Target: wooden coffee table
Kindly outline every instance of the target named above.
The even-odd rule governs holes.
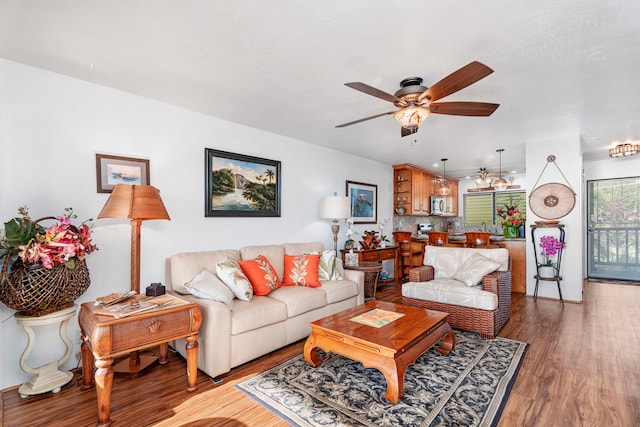
[[[411,364],[423,353],[441,341],[438,351],[446,356],[454,348],[455,338],[452,330],[447,321],[448,313],[429,310],[381,301],[373,300],[366,303],[310,323],[312,331],[304,346],[304,355],[307,362],[314,367],[318,367],[322,362],[317,353],[319,347],[325,351],[337,353],[360,362],[366,367],[376,368],[383,373],[387,381],[386,399],[395,404],[404,396],[403,382],[406,368]],[[355,317],[375,309],[402,314],[404,315],[381,327],[370,326],[350,320]]]

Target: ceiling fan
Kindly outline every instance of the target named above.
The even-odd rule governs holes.
[[[392,95],[388,93],[361,82],[344,83],[348,87],[393,103],[399,110],[383,113],[342,124],[335,127],[341,128],[372,119],[392,114],[401,125],[401,137],[416,133],[423,121],[430,113],[465,116],[489,116],[498,108],[499,104],[479,102],[435,102],[440,99],[452,94],[478,81],[492,73],[492,69],[481,63],[474,61],[452,73],[428,88],[422,85],[423,79],[419,77],[406,78],[400,82],[400,89]]]
[[[494,177],[499,177],[506,173],[505,171],[501,171],[491,172],[485,167],[480,167],[479,169],[472,178],[477,185],[486,184],[490,184],[493,180]],[[469,178],[467,177],[459,177],[462,178]]]

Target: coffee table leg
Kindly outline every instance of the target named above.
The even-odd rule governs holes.
[[[391,359],[385,359],[384,363],[376,367],[385,376],[387,383],[387,391],[385,394],[385,398],[390,402],[396,404],[399,400],[403,398],[404,392],[404,386],[403,386],[406,367],[404,364],[399,364]]]
[[[113,358],[97,359],[95,362],[97,368],[95,374],[95,382],[97,398],[98,414],[98,427],[106,427],[111,425],[110,412],[111,395],[114,372],[112,368]]]
[[[312,332],[308,338],[305,343],[304,350],[304,356],[307,363],[313,367],[319,367],[322,363],[322,359],[318,355],[318,350],[316,346],[316,342],[314,333]]]
[[[445,324],[443,339],[441,343],[438,349],[437,349],[440,353],[444,355],[448,355],[452,351],[455,346],[455,337],[452,329],[448,323]]]

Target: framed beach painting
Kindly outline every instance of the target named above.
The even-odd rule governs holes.
[[[267,159],[205,148],[205,217],[281,217],[281,180],[280,176],[281,162]]]
[[[150,185],[149,160],[127,157],[116,156],[101,154],[96,154],[97,193],[111,193],[113,188],[117,184],[144,185]]]
[[[369,224],[377,222],[377,185],[351,181],[346,181],[346,195],[350,198],[351,214],[354,224]]]

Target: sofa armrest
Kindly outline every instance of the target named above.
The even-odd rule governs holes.
[[[197,303],[200,308],[202,316],[202,322],[198,336],[198,367],[212,378],[227,372],[231,369],[231,324],[232,312],[230,308],[223,303],[216,301],[206,299],[198,298],[192,295],[180,295],[181,298]],[[174,348],[186,358],[185,343],[183,338],[174,344]]]
[[[433,266],[424,265],[422,266],[414,267],[409,270],[409,281],[414,282],[422,282],[429,281],[434,279],[434,270]]]
[[[351,281],[357,284],[358,289],[357,304],[364,304],[364,272],[361,271],[345,269],[343,277],[347,280]]]

